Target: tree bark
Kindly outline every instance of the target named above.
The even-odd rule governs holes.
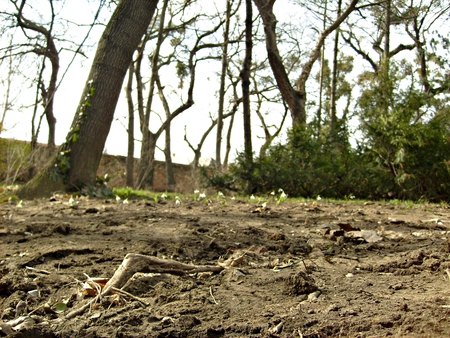
[[[273,12],[273,6],[276,0],[254,0],[263,21],[266,44],[266,48],[270,65],[281,94],[283,99],[288,106],[291,113],[293,124],[302,124],[306,122],[305,98],[293,87],[288,76],[277,46],[276,31],[276,18]]]
[[[226,19],[225,24],[224,39],[222,49],[222,64],[220,80],[219,98],[219,102],[217,124],[216,149],[216,169],[220,172],[222,169],[222,164],[221,151],[222,143],[223,121],[224,108],[225,88],[226,75],[228,66],[228,54],[229,34],[230,22],[231,10],[231,6],[232,2],[228,0],[225,0],[227,4],[226,7]]]
[[[263,21],[266,41],[266,46],[269,62],[281,94],[284,100],[290,109],[293,125],[297,125],[306,123],[306,83],[310,75],[313,65],[319,56],[326,37],[334,31],[349,15],[355,8],[359,0],[352,0],[344,12],[328,27],[321,32],[314,48],[311,52],[308,60],[303,67],[301,74],[296,84],[296,90],[291,84],[284,66],[277,46],[276,33],[276,18],[273,12],[273,6],[276,0],[254,0]]]
[[[59,68],[59,54],[52,35],[52,31],[55,15],[51,1],[50,3],[52,10],[52,18],[49,29],[45,28],[45,27],[25,18],[22,13],[26,1],[23,1],[18,9],[17,18],[18,26],[41,34],[45,40],[45,44],[43,47],[36,43],[36,47],[31,50],[34,53],[43,57],[43,68],[46,59],[50,60],[51,66],[51,71],[49,83],[47,89],[42,78],[39,78],[38,86],[41,92],[42,104],[44,108],[44,114],[48,123],[49,131],[47,145],[50,150],[53,151],[55,146],[55,137],[56,119],[54,116],[53,104],[55,95],[57,88],[57,83]],[[36,143],[38,130],[32,137],[32,148],[34,149]]]
[[[241,71],[243,103],[243,112],[244,134],[244,150],[245,158],[249,163],[253,163],[252,135],[251,130],[251,120],[250,97],[250,72],[252,56],[252,46],[253,48],[252,33],[253,23],[252,4],[252,0],[246,0],[246,8],[245,31],[245,44],[246,48],[242,71]]]
[[[332,71],[331,82],[330,105],[330,128],[334,138],[334,133],[337,121],[336,110],[336,102],[337,80],[338,57],[339,47],[339,37],[340,33],[339,28],[335,30],[335,35],[333,51],[333,60],[332,64],[333,66]],[[337,16],[339,17],[341,13],[342,0],[338,0],[338,11]]]
[[[126,166],[126,185],[129,187],[134,187],[134,105],[132,95],[132,87],[134,71],[134,64],[135,63],[131,62],[129,68],[128,75],[128,79],[126,89],[126,95],[128,107],[128,131],[127,129],[128,139],[127,157]]]
[[[140,115],[141,123],[141,132],[143,136],[141,148],[141,154],[139,163],[138,180],[137,186],[139,189],[144,188],[148,188],[153,186],[153,168],[155,149],[149,149],[149,147],[156,146],[156,142],[160,135],[157,133],[152,133],[150,130],[150,118],[153,101],[156,79],[158,75],[160,56],[160,50],[161,46],[164,41],[166,36],[163,32],[166,12],[167,11],[168,1],[164,0],[163,7],[159,16],[159,25],[156,45],[151,57],[151,74],[149,82],[149,90],[147,98],[147,104],[144,115],[143,110]],[[147,42],[147,39],[144,44]]]
[[[133,54],[146,31],[159,0],[121,0],[117,6],[100,39],[97,50],[86,85],[83,92],[81,101],[65,143],[60,148],[58,153],[35,179],[30,181],[19,194],[37,197],[35,196],[49,195],[56,182],[59,187],[64,186],[64,190],[95,184],[98,166],[101,159],[106,139],[109,132],[125,75],[132,59]]]

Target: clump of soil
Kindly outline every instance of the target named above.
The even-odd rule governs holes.
[[[444,205],[419,205],[349,202],[306,202],[284,201],[277,205],[273,200],[263,206],[251,201],[225,199],[205,201],[182,200],[180,205],[171,199],[162,203],[131,199],[127,205],[121,201],[101,199],[80,199],[70,204],[68,196],[25,202],[20,205],[3,203],[0,207],[0,336],[23,337],[227,337],[450,337],[450,241],[450,210]],[[192,265],[215,267],[214,272],[176,273],[168,269],[151,272],[137,271],[119,291],[100,297],[95,289],[88,290],[87,281],[111,278],[129,253]]]

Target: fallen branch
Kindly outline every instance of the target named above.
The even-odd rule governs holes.
[[[116,270],[113,276],[108,281],[100,294],[88,303],[72,311],[65,316],[66,320],[83,313],[93,302],[97,301],[99,297],[107,296],[115,290],[122,288],[135,273],[166,273],[181,276],[183,275],[204,272],[212,272],[217,273],[221,272],[224,268],[220,266],[201,266],[185,264],[172,260],[168,260],[160,259],[155,257],[138,254],[127,254],[121,264]]]

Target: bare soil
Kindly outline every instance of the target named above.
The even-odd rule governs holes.
[[[160,201],[130,200],[128,204],[112,199],[79,199],[71,206],[66,195],[51,199],[24,201],[21,207],[13,203],[2,203],[0,209],[0,336],[23,337],[372,337],[450,337],[450,309],[449,252],[450,209],[445,205],[415,205],[374,202],[306,202],[284,201],[278,205],[272,200],[264,207],[253,201],[225,198],[198,201],[184,200],[179,205],[173,200]],[[104,297],[79,297],[88,290],[83,284],[88,278],[111,277],[129,252],[189,264],[224,267],[220,273],[172,274],[168,271],[135,274],[122,289],[135,297],[115,293]],[[73,318],[66,315],[88,302],[92,304]]]

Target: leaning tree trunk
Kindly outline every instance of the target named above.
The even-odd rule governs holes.
[[[18,193],[25,197],[32,197],[49,195],[55,187],[63,190],[78,189],[85,185],[95,184],[97,170],[111,125],[124,78],[132,59],[133,54],[145,33],[157,6],[158,0],[121,0],[117,6],[99,42],[97,50],[85,88],[83,92],[81,101],[65,143],[60,148],[57,154],[42,171]]]
[[[284,65],[279,51],[277,46],[276,27],[277,20],[273,12],[273,6],[276,0],[254,0],[264,24],[264,29],[266,44],[266,48],[270,65],[282,97],[288,106],[291,113],[292,120],[294,125],[303,124],[306,122],[306,110],[305,106],[306,98],[292,86]]]
[[[328,27],[322,31],[319,35],[316,45],[311,52],[308,60],[304,65],[300,76],[296,83],[296,89],[293,88],[289,79],[277,46],[276,31],[276,18],[273,12],[273,6],[276,0],[254,0],[263,21],[268,57],[271,68],[282,96],[289,108],[293,121],[293,125],[298,125],[306,123],[306,83],[311,73],[312,68],[319,55],[326,37],[336,29],[349,15],[354,10],[359,0],[352,0],[345,11]]]

